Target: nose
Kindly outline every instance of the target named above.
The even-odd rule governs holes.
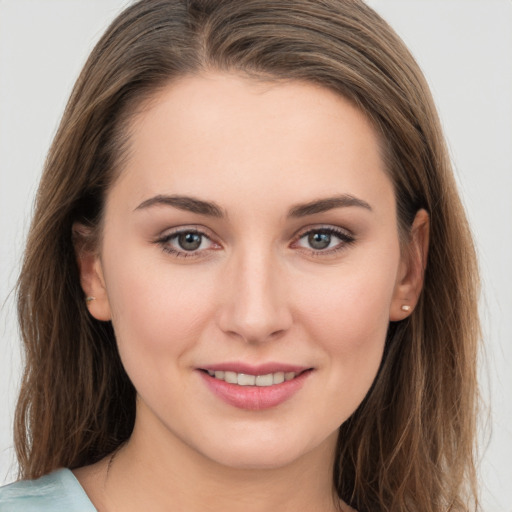
[[[287,292],[286,279],[277,259],[270,254],[243,254],[229,262],[228,269],[222,284],[224,291],[224,301],[219,311],[218,322],[220,329],[229,335],[237,337],[249,343],[261,343],[279,338],[292,326],[292,315],[287,298]]]

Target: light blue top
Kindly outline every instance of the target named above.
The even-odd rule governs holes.
[[[81,485],[69,469],[60,469],[35,480],[27,480],[16,482],[0,488],[0,512],[97,512]]]

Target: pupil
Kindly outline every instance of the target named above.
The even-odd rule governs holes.
[[[331,240],[331,235],[328,233],[322,233],[316,232],[318,233],[313,233],[308,236],[308,241],[311,247],[315,249],[323,249],[327,248],[330,244]]]
[[[183,233],[178,236],[178,242],[180,246],[183,250],[190,251],[196,250],[200,247],[201,243],[201,235],[194,233]]]

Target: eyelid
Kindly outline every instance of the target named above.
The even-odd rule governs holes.
[[[191,257],[196,258],[207,257],[212,250],[218,250],[222,248],[217,236],[207,227],[200,225],[183,225],[164,230],[153,242],[161,247],[164,252],[171,254],[177,257]],[[319,256],[326,256],[334,254],[344,249],[356,241],[354,234],[346,228],[333,225],[318,224],[303,227],[294,234],[290,246],[295,249],[307,252],[312,255]],[[183,233],[195,233],[209,240],[213,246],[205,249],[199,249],[191,251],[181,250],[170,245],[171,240]],[[323,249],[308,248],[297,245],[300,240],[306,236],[316,232],[321,232],[328,233],[338,238],[341,241],[334,247]]]
[[[312,232],[323,231],[331,232],[346,237],[354,238],[355,236],[353,232],[347,228],[331,224],[312,224],[300,228],[293,234],[292,239],[297,240],[308,234]]]
[[[319,225],[312,225],[301,228],[294,236],[290,247],[292,247],[309,234],[317,232],[322,232],[331,234],[340,239],[340,243],[334,247],[325,249],[317,249],[302,247],[295,247],[299,250],[303,250],[315,256],[325,256],[334,254],[344,249],[349,245],[353,244],[356,240],[355,235],[350,230],[338,226],[321,224]]]
[[[153,243],[159,245],[164,252],[171,254],[177,257],[193,257],[195,258],[206,257],[208,252],[212,250],[217,250],[223,246],[215,239],[217,238],[209,229],[204,226],[198,225],[183,225],[165,230],[157,236]],[[210,241],[215,247],[210,247],[206,249],[200,249],[192,251],[181,250],[171,246],[170,243],[174,238],[185,233],[192,233],[200,235]]]

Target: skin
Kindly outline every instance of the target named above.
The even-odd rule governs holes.
[[[107,196],[101,245],[96,253],[78,253],[83,292],[96,298],[88,306],[93,317],[113,323],[123,364],[138,392],[136,424],[132,437],[114,457],[74,472],[98,510],[268,511],[278,507],[282,511],[336,510],[340,504],[332,491],[332,467],[338,427],[353,413],[370,388],[381,361],[388,321],[399,321],[411,313],[421,289],[428,238],[428,216],[420,210],[413,225],[409,245],[400,247],[393,187],[381,160],[378,136],[366,117],[345,99],[324,88],[301,82],[263,83],[233,75],[213,73],[179,79],[157,95],[132,122],[130,154],[126,164]],[[271,361],[312,368],[302,388],[283,404],[254,412],[227,405],[208,389],[198,369],[229,360],[255,365]],[[168,204],[146,204],[149,199],[164,195],[190,197],[216,204],[222,217],[188,211]],[[289,215],[296,207],[322,199],[348,196],[362,202],[297,216]],[[204,233],[199,250],[187,252],[180,248],[175,229],[191,229]],[[313,249],[308,234],[324,235],[333,228],[327,249]]]

